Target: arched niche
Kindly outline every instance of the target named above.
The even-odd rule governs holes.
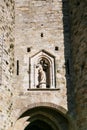
[[[30,78],[29,84],[29,88],[32,89],[48,89],[55,88],[55,66],[54,68],[55,64],[55,57],[49,53],[44,50],[42,50],[30,58],[30,66],[29,64],[30,68],[30,74],[29,78]]]

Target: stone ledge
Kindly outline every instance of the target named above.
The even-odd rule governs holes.
[[[45,88],[47,89],[41,88],[32,88],[34,89],[30,88],[26,90],[31,91],[56,91],[61,89],[59,88]]]

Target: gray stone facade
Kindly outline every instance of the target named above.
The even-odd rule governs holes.
[[[87,2],[86,0],[82,1],[75,1],[70,0],[70,13],[71,29],[71,37],[72,55],[73,75],[73,83],[75,91],[75,95],[76,109],[76,117],[77,125],[79,130],[86,130],[87,128],[87,77],[87,68],[86,70],[87,64],[87,36],[86,38],[87,32]],[[73,5],[72,3],[73,1]]]
[[[55,130],[87,130],[86,117],[87,113],[86,106],[86,43],[86,12],[87,12],[86,8],[87,2],[85,1],[78,2],[70,0],[69,2],[66,0],[5,0],[1,0],[0,7],[0,123],[3,125],[0,125],[0,130],[26,130],[30,129],[34,130],[34,125],[38,129],[46,130],[50,129]],[[80,13],[80,8],[83,9]]]
[[[1,0],[0,3],[0,125],[1,123],[0,128],[0,130],[2,130],[7,129],[10,125],[11,127],[12,122],[11,115],[12,109],[12,105],[13,87],[12,88],[13,81],[14,65],[14,22],[15,24],[14,15],[14,1]]]

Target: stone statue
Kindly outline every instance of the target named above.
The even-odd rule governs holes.
[[[46,88],[46,73],[43,69],[43,66],[39,63],[36,67],[38,70],[38,87],[41,88]]]

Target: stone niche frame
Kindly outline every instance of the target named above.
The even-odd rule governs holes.
[[[32,89],[38,89],[36,90],[41,89],[46,89],[44,90],[50,89],[54,89],[56,88],[55,73],[55,56],[54,56],[46,51],[45,50],[41,50],[41,51],[37,53],[31,57],[30,56],[29,69],[29,73],[30,71],[29,76],[29,90]],[[37,66],[38,64],[42,65],[47,69],[44,69],[44,70],[46,77],[46,83],[39,83],[38,78]]]

